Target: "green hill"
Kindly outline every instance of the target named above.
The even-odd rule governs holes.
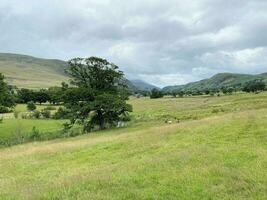
[[[262,79],[267,82],[267,73],[260,74],[256,75],[243,74],[225,73],[219,73],[208,79],[201,80],[196,82],[189,83],[185,85],[169,86],[163,88],[163,91],[168,92],[175,90],[181,89],[184,90],[203,90],[215,88],[230,87],[242,87],[243,84],[249,81],[257,79]]]
[[[59,85],[64,81],[68,81],[68,78],[64,72],[65,67],[67,66],[67,62],[61,60],[53,59],[43,59],[25,55],[4,53],[0,53],[0,72],[6,76],[7,80],[10,85],[15,85],[20,88],[28,88],[32,89],[47,88],[52,86]],[[143,90],[149,90],[156,87],[143,81],[137,80],[132,82],[126,79],[126,83],[130,89],[130,90],[134,91]]]
[[[5,75],[9,84],[19,87],[36,89],[37,88],[46,88],[51,86],[58,85],[63,81],[69,80],[64,73],[64,68],[68,65],[64,61],[53,59],[42,59],[24,55],[12,54],[0,53],[0,72]]]

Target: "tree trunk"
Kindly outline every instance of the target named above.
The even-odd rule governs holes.
[[[105,128],[105,120],[101,112],[98,112],[99,118],[99,124],[100,130],[106,129]]]

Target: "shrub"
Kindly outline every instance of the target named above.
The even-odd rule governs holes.
[[[19,113],[21,112],[15,110],[14,113],[14,117],[17,119],[19,117]]]
[[[2,106],[0,106],[0,113],[8,113],[9,111],[10,110],[6,107]]]
[[[36,106],[34,102],[32,101],[31,101],[27,103],[27,109],[28,111],[32,111],[36,110]]]
[[[69,110],[66,109],[62,107],[59,107],[57,111],[54,116],[54,119],[68,119],[70,117],[70,113]]]
[[[30,134],[30,139],[33,140],[39,139],[41,135],[38,129],[37,130],[35,126],[34,126],[31,133]]]
[[[43,118],[48,118],[46,119],[50,118],[51,114],[52,113],[48,110],[43,109],[42,111],[41,109],[41,116],[42,114]]]
[[[33,114],[33,117],[37,119],[39,119],[41,115],[40,111],[36,110],[35,110]]]

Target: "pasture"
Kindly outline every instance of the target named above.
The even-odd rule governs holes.
[[[267,199],[267,93],[253,94],[239,94],[216,97],[201,96],[197,97],[174,98],[168,97],[162,99],[132,98],[128,101],[133,105],[132,122],[125,128],[106,130],[71,138],[64,138],[40,142],[33,142],[0,149],[0,199]],[[46,128],[57,129],[62,122],[55,120],[33,120],[9,119],[0,124],[0,137],[6,137],[10,132],[10,128],[17,123],[25,130],[31,130],[34,125],[45,132]],[[165,120],[172,121],[172,124],[166,124]]]

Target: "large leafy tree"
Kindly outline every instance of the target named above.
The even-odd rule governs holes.
[[[124,84],[123,77],[124,76],[123,72],[119,70],[117,66],[104,59],[96,57],[90,57],[88,58],[75,58],[69,61],[69,67],[66,69],[66,73],[71,77],[71,85],[74,87],[68,87],[65,92],[63,99],[67,108],[71,111],[72,115],[70,122],[70,126],[76,123],[82,124],[85,132],[91,131],[97,125],[100,129],[104,129],[115,124],[123,118],[125,118],[132,109],[131,105],[127,104],[126,101],[128,98],[127,88]]]
[[[9,89],[8,86],[4,80],[4,76],[0,73],[0,112],[4,112],[8,111],[8,109],[13,107],[15,104],[14,98]]]

